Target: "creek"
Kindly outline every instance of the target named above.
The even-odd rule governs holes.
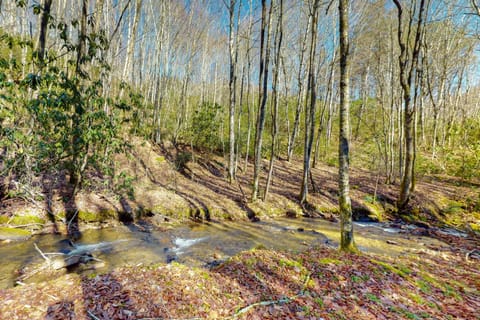
[[[339,234],[339,224],[317,219],[300,218],[294,219],[282,218],[254,222],[213,222],[200,224],[192,223],[162,231],[145,224],[140,228],[135,225],[128,225],[112,228],[86,230],[76,244],[77,249],[86,246],[93,256],[103,262],[91,262],[82,267],[67,271],[86,274],[107,272],[124,265],[146,265],[154,263],[168,263],[172,261],[198,267],[210,267],[242,251],[257,247],[264,247],[270,249],[300,251],[311,245],[327,245],[338,248]],[[439,248],[448,245],[433,238],[412,235],[402,229],[394,228],[378,223],[355,223],[355,241],[362,252],[395,256],[424,249],[432,246]],[[18,270],[27,265],[39,264],[43,259],[34,246],[35,242],[43,252],[67,252],[73,249],[63,235],[40,235],[27,240],[0,244],[0,289],[14,286]],[[27,282],[35,282],[49,280],[35,275]]]

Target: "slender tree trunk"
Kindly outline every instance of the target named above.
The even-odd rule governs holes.
[[[305,107],[305,133],[304,148],[303,171],[302,181],[299,199],[301,205],[303,205],[307,202],[308,190],[308,180],[310,173],[310,163],[312,147],[314,138],[315,128],[316,95],[315,70],[315,64],[317,32],[319,0],[314,0],[311,12],[312,25],[310,37],[310,50],[309,55],[308,78],[309,105]]]
[[[134,67],[134,63],[133,63],[135,52],[135,44],[137,36],[137,30],[140,18],[142,4],[142,0],[136,0],[135,13],[133,23],[131,27],[131,31],[129,35],[127,49],[126,59],[123,72],[123,79],[127,79],[127,73],[129,71],[133,72],[128,77],[133,82],[134,76],[133,71]]]
[[[400,80],[403,91],[404,115],[404,121],[403,121],[405,140],[405,158],[402,181],[400,188],[400,192],[397,204],[400,211],[406,209],[412,191],[411,187],[413,182],[415,149],[414,146],[414,135],[415,107],[412,103],[411,94],[411,87],[414,80],[413,76],[415,69],[418,69],[418,63],[423,33],[425,5],[425,0],[420,0],[420,4],[414,42],[413,51],[411,57],[407,48],[409,38],[406,42],[403,36],[403,9],[399,0],[393,0],[397,8],[398,16],[398,40],[400,48],[399,64],[400,70]],[[409,21],[409,30],[412,28],[413,16]]]
[[[82,166],[84,167],[81,157],[82,149],[82,143],[80,137],[81,130],[79,124],[85,112],[85,106],[83,105],[83,101],[79,101],[74,107],[74,112],[72,122],[73,127],[72,130],[73,133],[72,138],[72,159],[70,171],[70,182],[73,186],[73,194],[76,193],[82,181]],[[77,46],[76,69],[76,75],[82,78],[82,62],[86,47],[87,25],[87,16],[88,0],[82,0],[82,4],[80,20],[80,26],[79,37]],[[86,147],[87,151],[84,156],[88,157],[88,146]]]
[[[52,0],[44,0],[43,5],[43,9],[40,21],[40,29],[37,47],[38,58],[41,66],[43,66],[44,65],[45,53],[47,33],[48,28],[48,24],[50,17],[50,13],[52,4]]]
[[[252,34],[253,24],[253,0],[249,0],[249,21],[246,48],[247,71],[247,94],[246,92],[247,110],[248,111],[247,120],[248,124],[245,154],[244,171],[247,171],[250,148],[251,132],[253,119],[252,110],[254,103],[254,93],[251,94],[251,86],[250,82],[251,70],[251,64],[250,53],[251,49],[250,44],[250,39]],[[250,103],[250,93],[252,97],[252,101]]]
[[[366,106],[368,96],[367,95],[367,84],[369,72],[369,66],[367,66],[367,68],[364,74],[363,75],[361,85],[361,99],[362,101],[359,109],[357,121],[354,133],[354,140],[358,139],[363,116]]]
[[[277,140],[278,130],[278,120],[279,98],[279,90],[278,86],[279,82],[280,65],[281,61],[280,61],[283,36],[283,0],[280,0],[276,31],[275,37],[276,41],[275,60],[274,64],[275,68],[273,78],[273,100],[272,104],[273,108],[272,113],[272,137],[270,155],[270,159],[269,168],[265,190],[264,196],[263,200],[266,201],[268,194],[271,182],[273,175],[273,171],[275,156],[275,148]]]
[[[234,23],[235,11],[236,0],[230,0],[230,4],[228,8],[229,14],[229,155],[228,174],[229,182],[232,183],[235,179],[235,105],[236,101],[235,74],[235,57],[236,53],[235,46]]]
[[[287,151],[287,161],[291,160],[295,146],[295,142],[298,135],[300,121],[300,117],[302,110],[303,103],[302,94],[305,91],[303,87],[303,82],[304,80],[302,76],[303,73],[304,59],[309,31],[311,20],[309,19],[302,42],[299,60],[299,68],[297,76],[298,91],[296,103],[296,108],[293,129],[289,137]]]
[[[246,68],[243,62],[242,65],[242,69],[240,85],[239,93],[239,97],[237,123],[237,129],[235,145],[235,155],[236,153],[235,162],[235,167],[234,171],[235,175],[236,177],[236,175],[238,168],[239,157],[241,153],[240,146],[241,148],[241,135],[243,110],[243,106],[245,86],[245,70]]]
[[[259,176],[261,167],[263,134],[265,122],[265,115],[268,90],[268,74],[270,50],[271,17],[272,13],[273,1],[270,4],[268,18],[266,14],[266,0],[262,0],[262,21],[260,47],[260,73],[259,82],[260,86],[259,95],[260,101],[259,106],[259,110],[257,118],[255,144],[255,153],[254,170],[252,194],[252,201],[256,201],[258,197],[259,187]],[[265,37],[265,30],[267,27],[266,40]]]
[[[349,39],[348,35],[349,29],[349,23],[348,19],[349,9],[349,0],[339,0],[340,36],[340,103],[339,146],[339,204],[341,223],[340,221],[341,236],[340,249],[343,251],[356,251],[357,249],[354,241],[353,230],[351,201],[349,194],[349,109],[350,105],[349,78]]]
[[[104,0],[97,0],[95,6],[95,30],[97,33],[101,31],[104,27],[105,29],[104,9]]]

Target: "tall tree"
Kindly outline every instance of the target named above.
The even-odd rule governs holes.
[[[254,170],[252,194],[252,201],[257,201],[259,189],[259,178],[261,166],[262,154],[263,130],[264,132],[265,121],[266,105],[268,93],[268,73],[269,67],[270,45],[271,20],[273,1],[270,3],[268,17],[266,12],[267,6],[266,0],[262,0],[262,17],[260,39],[260,52],[259,85],[259,100],[260,100],[256,126]]]
[[[132,82],[134,78],[133,74],[134,66],[135,45],[137,37],[137,32],[138,26],[140,19],[142,4],[142,0],[136,0],[135,11],[134,18],[129,30],[130,31],[128,41],[126,57],[125,63],[123,71],[123,79],[127,79],[128,71],[132,73],[128,77]]]
[[[303,172],[301,188],[299,198],[300,203],[303,205],[307,202],[308,190],[308,180],[311,168],[311,153],[313,144],[315,128],[316,96],[316,82],[315,71],[316,67],[315,62],[317,44],[319,0],[314,0],[310,7],[310,18],[312,22],[308,63],[308,76],[307,87],[309,98],[305,101],[309,103],[305,108],[305,124],[304,147]]]
[[[303,102],[303,93],[306,92],[303,85],[304,81],[303,77],[304,72],[305,52],[307,47],[307,43],[309,31],[311,24],[311,19],[308,19],[307,25],[302,39],[298,61],[299,63],[298,67],[297,80],[298,91],[296,99],[296,108],[293,129],[288,139],[287,156],[289,161],[291,160],[295,146],[295,141],[299,132],[300,118],[302,110]]]
[[[44,63],[46,43],[47,32],[48,28],[48,24],[50,17],[50,13],[52,4],[52,0],[44,0],[42,6],[43,4],[43,9],[40,21],[40,29],[37,47],[37,50],[38,58],[41,64],[43,64]]]
[[[407,22],[404,22],[404,10],[400,0],[392,0],[397,8],[398,27],[397,34],[398,42],[400,49],[399,61],[400,75],[400,82],[402,89],[404,114],[403,123],[405,156],[399,196],[397,204],[399,210],[404,210],[408,203],[411,195],[414,176],[414,160],[415,156],[414,139],[415,101],[412,101],[412,94],[417,90],[412,90],[412,86],[415,79],[415,73],[418,69],[420,51],[422,43],[422,37],[426,4],[426,0],[420,0],[420,4],[418,10],[415,2]],[[415,38],[411,39],[413,29],[415,29]],[[415,16],[417,16],[417,24],[415,28],[414,23]],[[404,28],[408,30],[406,38],[404,34]],[[410,47],[413,40],[413,51]]]
[[[350,130],[349,109],[350,105],[349,72],[349,13],[349,0],[339,0],[339,21],[340,43],[340,97],[339,142],[339,204],[341,223],[341,236],[340,249],[344,251],[356,251],[353,233],[352,213],[351,202],[349,194],[349,136]]]
[[[273,93],[272,110],[272,118],[271,139],[269,171],[268,170],[267,180],[265,188],[264,201],[266,201],[268,194],[273,174],[273,169],[275,157],[275,149],[277,141],[278,129],[278,120],[279,98],[279,78],[281,59],[281,52],[283,36],[283,0],[279,0],[279,4],[277,22],[275,34],[275,54],[274,61],[273,80],[272,89]]]
[[[235,179],[235,114],[236,92],[236,76],[235,72],[236,64],[236,53],[234,28],[235,26],[235,12],[236,0],[230,0],[230,2],[227,6],[229,17],[229,154],[228,177],[231,184]]]

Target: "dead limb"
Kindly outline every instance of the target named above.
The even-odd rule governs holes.
[[[93,314],[93,313],[88,310],[87,311],[88,314],[92,319],[97,320],[101,320]]]
[[[305,294],[306,289],[311,278],[311,274],[307,274],[303,287],[299,294],[290,297],[286,297],[281,299],[275,300],[262,301],[254,303],[238,310],[232,317],[231,317],[227,319],[232,319],[236,318],[241,315],[258,306],[268,306],[272,305],[289,303],[295,300],[300,297],[304,296]]]
[[[466,253],[466,254],[465,258],[467,262],[471,262],[470,259],[470,257],[474,257],[476,259],[480,259],[480,250],[476,249],[472,250]]]
[[[70,226],[73,221],[77,215],[79,211],[78,209],[76,210],[75,210],[74,214],[69,221],[67,225],[67,230],[70,230]]]
[[[35,248],[40,254],[47,262],[50,262],[50,260],[39,248],[35,242],[34,245]]]
[[[260,306],[268,306],[276,304],[281,304],[288,303],[294,300],[301,295],[296,295],[292,297],[282,298],[284,299],[266,301],[262,301],[255,303],[254,303],[243,308],[236,312],[230,319],[235,318],[247,312],[255,307]]]

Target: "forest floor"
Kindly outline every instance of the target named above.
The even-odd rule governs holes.
[[[480,319],[480,281],[479,258],[449,251],[437,252],[427,251],[414,255],[390,258],[368,254],[346,254],[327,247],[313,247],[301,253],[257,249],[244,252],[231,258],[220,266],[210,269],[190,268],[178,263],[120,268],[110,273],[85,277],[72,273],[51,281],[37,284],[30,284],[0,291],[0,319],[247,319]]]

